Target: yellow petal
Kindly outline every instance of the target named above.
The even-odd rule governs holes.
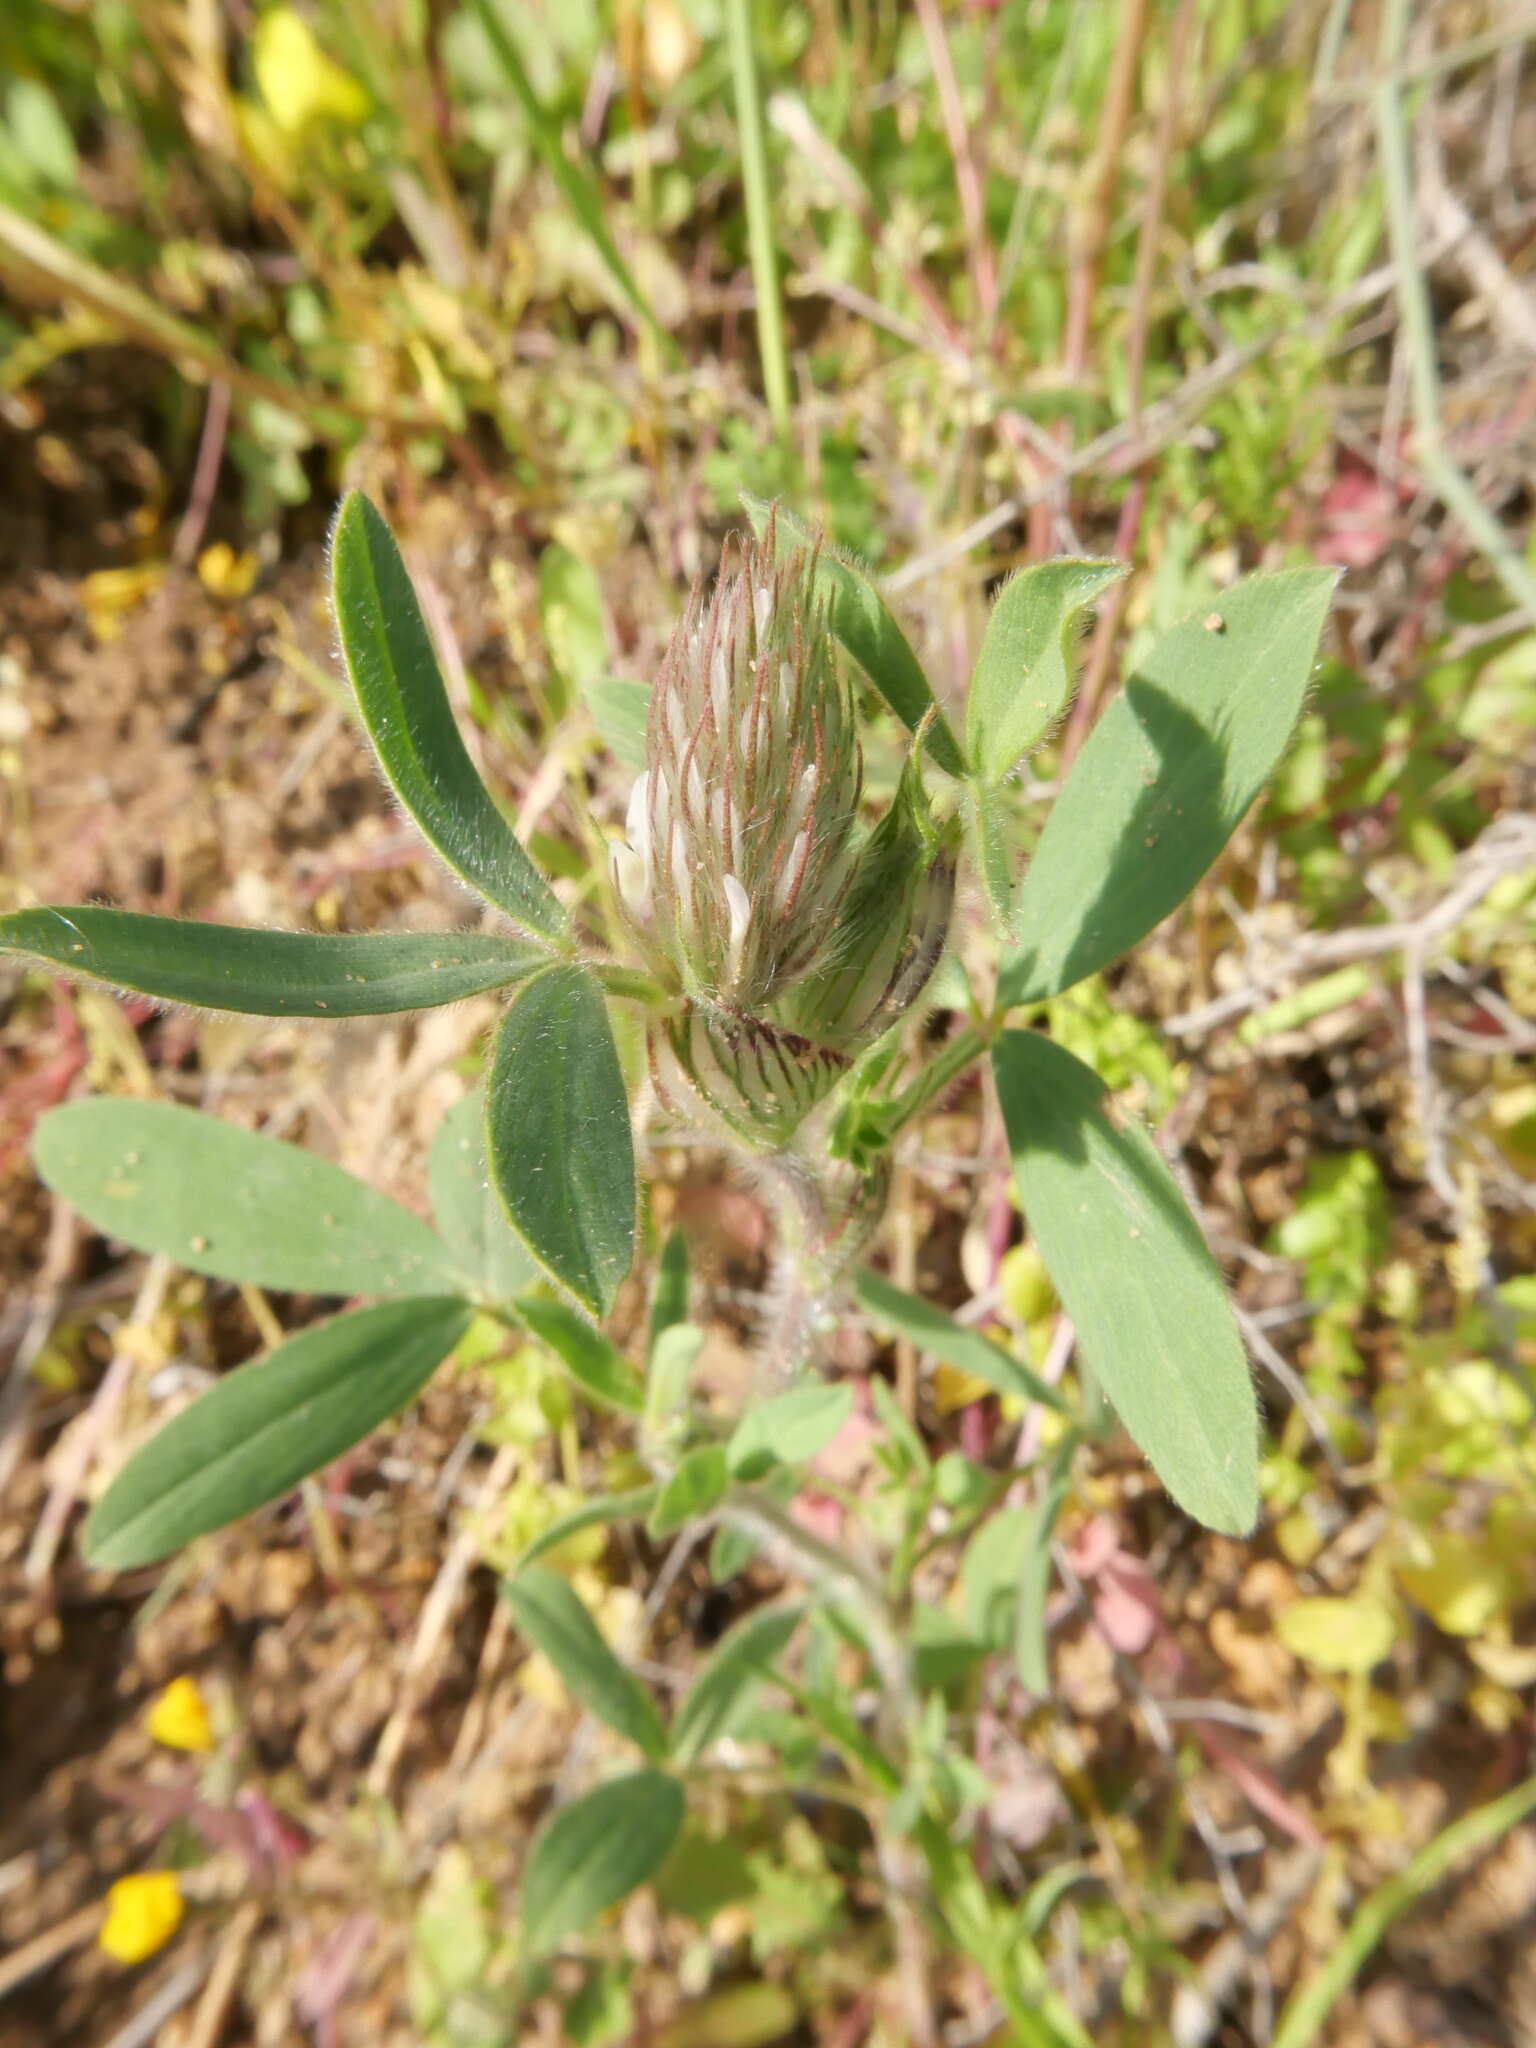
[[[121,631],[123,618],[153,593],[164,577],[164,564],[150,563],[143,565],[97,571],[85,577],[79,585],[79,594],[95,639],[104,644],[114,640]]]
[[[940,1363],[935,1369],[933,1383],[934,1400],[939,1413],[946,1416],[987,1397],[992,1391],[991,1385],[977,1377],[947,1363]]]
[[[257,556],[251,550],[237,554],[226,542],[216,542],[203,550],[197,561],[197,572],[202,583],[213,597],[223,599],[239,599],[248,595],[254,583],[259,565]]]
[[[171,1681],[153,1704],[147,1718],[148,1731],[155,1740],[169,1747],[195,1753],[206,1753],[214,1748],[214,1739],[205,1701],[195,1681],[186,1675]]]
[[[324,53],[305,19],[290,7],[277,7],[261,15],[253,37],[252,64],[257,86],[274,123],[287,135],[298,135],[318,121],[330,120],[353,127],[367,117],[369,98],[360,83]]]
[[[100,1947],[115,1960],[128,1965],[139,1963],[160,1950],[176,1932],[185,1911],[176,1873],[159,1870],[130,1876],[115,1882],[108,1893],[107,1914],[98,1938]]]

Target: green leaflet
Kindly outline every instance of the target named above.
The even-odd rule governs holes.
[[[416,1296],[450,1291],[458,1278],[443,1244],[424,1222],[342,1169],[295,1146],[234,1127],[184,1106],[116,1098],[97,1098],[61,1106],[39,1120],[34,1141],[34,1160],[43,1179],[96,1229],[195,1271],[276,1290],[334,1295]]]
[[[666,1331],[688,1320],[690,1272],[687,1242],[681,1231],[674,1228],[667,1237],[657,1262],[648,1328],[648,1349],[653,1353],[658,1342]]]
[[[372,503],[355,490],[344,499],[335,524],[332,548],[333,603],[343,653],[367,731],[388,781],[430,845],[462,880],[528,931],[552,943],[563,943],[569,933],[567,916],[477,775],[458,729],[415,592],[389,528]]]
[[[650,1434],[662,1434],[685,1417],[691,1376],[704,1341],[704,1332],[695,1325],[674,1322],[662,1330],[649,1349],[645,1396],[645,1429]]]
[[[613,1779],[558,1810],[541,1828],[531,1848],[524,1876],[522,1910],[526,1948],[532,1957],[544,1957],[651,1876],[662,1863],[681,1829],[685,1808],[684,1792],[679,1782],[664,1773],[648,1770]]]
[[[1084,1352],[1121,1419],[1176,1501],[1206,1526],[1237,1535],[1252,1529],[1258,1513],[1258,1415],[1248,1365],[1220,1275],[1169,1171],[1144,1131],[1115,1121],[1099,1077],[1061,1047],[1035,1032],[1008,1031],[993,1048],[994,1073],[1024,1213]]]
[[[559,1517],[532,1540],[520,1555],[514,1569],[518,1574],[587,1529],[629,1519],[643,1520],[654,1506],[659,1490],[656,1485],[648,1485],[622,1494],[603,1496],[585,1502]]]
[[[656,1540],[664,1539],[686,1523],[709,1513],[719,1502],[727,1490],[730,1474],[724,1449],[717,1445],[698,1446],[684,1455],[662,1490],[649,1521],[648,1532]]]
[[[732,1477],[748,1481],[759,1478],[775,1464],[790,1466],[810,1460],[837,1435],[853,1409],[853,1390],[848,1384],[832,1385],[813,1380],[749,1410],[734,1432],[726,1449]]]
[[[604,1406],[637,1415],[645,1407],[645,1389],[640,1377],[611,1342],[568,1303],[521,1295],[512,1304],[515,1314],[535,1337],[553,1350],[587,1395]]]
[[[1039,1402],[1063,1413],[1067,1407],[1060,1394],[1017,1358],[977,1330],[966,1327],[935,1305],[899,1289],[878,1275],[864,1268],[853,1275],[853,1289],[862,1306],[875,1318],[893,1328],[922,1351],[1004,1393]]]
[[[635,1224],[635,1174],[628,1099],[600,986],[584,968],[569,965],[549,968],[528,982],[510,1004],[498,1031],[486,1094],[487,1142],[492,1178],[513,1225],[542,1267],[594,1316],[606,1315],[632,1262]]]
[[[760,1686],[773,1678],[775,1666],[804,1614],[799,1603],[757,1610],[730,1628],[695,1677],[677,1713],[672,1742],[673,1754],[681,1765],[696,1761],[709,1747],[733,1732],[752,1705]]]
[[[331,935],[246,929],[91,906],[23,910],[0,918],[0,950],[40,959],[74,974],[153,997],[207,1009],[267,1016],[355,1017],[434,1007],[523,980],[548,959],[544,951],[514,937],[480,933]]]
[[[1064,558],[1027,566],[1005,584],[992,605],[967,698],[966,744],[974,775],[984,783],[997,783],[1066,711],[1075,687],[1075,653],[1078,630],[1086,609],[1111,585],[1126,574],[1125,565],[1111,561]]]
[[[1014,903],[1015,950],[1003,961],[998,1000],[1007,1005],[1038,1001],[1081,980],[1132,947],[1183,901],[1218,855],[1280,758],[1300,713],[1337,574],[1332,569],[1309,569],[1252,577],[1225,593],[1215,611],[1179,625],[1150,651],[1098,720],[1054,805]]]
[[[554,1667],[576,1701],[655,1760],[666,1758],[668,1739],[650,1695],[608,1646],[582,1601],[568,1581],[552,1571],[534,1565],[503,1581],[501,1589],[521,1633]]]
[[[582,694],[599,737],[619,766],[635,774],[646,767],[646,731],[652,686],[642,682],[604,676],[586,685]]]
[[[237,1368],[161,1429],[115,1479],[88,1519],[84,1540],[87,1558],[96,1567],[121,1570],[155,1562],[197,1537],[279,1498],[351,1447],[414,1398],[466,1330],[474,1310],[458,1299],[426,1298],[386,1304],[343,1314],[291,1338],[267,1358]]]

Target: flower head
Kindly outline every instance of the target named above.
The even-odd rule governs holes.
[[[771,515],[761,539],[735,542],[708,603],[696,585],[651,697],[645,770],[630,795],[626,844],[613,848],[614,879],[624,910],[659,976],[678,999],[649,1031],[651,1074],[663,1105],[767,1149],[781,1147],[863,1051],[914,1003],[943,950],[953,896],[954,863],[947,839],[931,818],[921,782],[921,733],[888,809],[871,831],[858,825],[863,766],[852,698],[817,589],[815,550],[777,562]]]
[[[173,1938],[185,1911],[178,1878],[174,1871],[154,1871],[131,1875],[115,1882],[109,1890],[106,1916],[97,1939],[100,1947],[116,1961],[130,1965],[146,1960]]]
[[[193,1753],[206,1753],[214,1748],[214,1740],[208,1710],[200,1689],[192,1677],[183,1675],[171,1681],[154,1702],[146,1718],[149,1733],[157,1741],[169,1747]]]
[[[815,595],[813,558],[802,555],[776,566],[771,528],[761,545],[748,539],[728,559],[707,605],[696,585],[654,690],[647,734],[647,767],[631,792],[627,845],[615,854],[615,875],[622,900],[647,945],[690,997],[756,1017],[818,957],[851,878],[850,846],[860,793],[861,759],[850,692],[838,673],[824,610]]]

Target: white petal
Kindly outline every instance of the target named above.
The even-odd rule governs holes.
[[[649,809],[650,775],[646,771],[637,778],[630,794],[626,814],[626,835],[629,845],[644,864],[645,872],[649,873],[651,835]]]
[[[631,848],[618,842],[612,842],[609,849],[612,878],[619,897],[631,914],[642,921],[650,913],[651,901],[645,864]]]
[[[801,877],[801,863],[804,858],[808,839],[807,831],[801,830],[794,837],[775,891],[774,911],[781,915],[787,907],[791,894]]]

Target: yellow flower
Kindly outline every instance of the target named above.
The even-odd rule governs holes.
[[[94,636],[99,643],[108,644],[121,636],[124,618],[155,592],[165,575],[163,563],[151,563],[97,571],[85,577],[79,586],[78,593]]]
[[[143,1961],[163,1947],[175,1933],[183,1917],[184,1907],[176,1874],[167,1870],[133,1875],[115,1882],[109,1891],[106,1917],[98,1937],[100,1947],[116,1961],[130,1965]]]
[[[251,550],[238,554],[225,542],[215,542],[200,553],[197,560],[197,573],[204,586],[215,599],[238,600],[248,595],[253,586],[259,567],[258,557]]]
[[[940,1414],[946,1416],[985,1398],[992,1390],[990,1384],[967,1372],[945,1363],[939,1363],[934,1372],[933,1389],[935,1404]]]
[[[252,66],[259,92],[271,119],[286,137],[297,137],[318,122],[331,121],[348,127],[358,125],[369,114],[369,97],[359,82],[324,53],[305,19],[292,8],[279,6],[264,13],[257,22],[252,41]]]
[[[215,1745],[206,1703],[196,1682],[187,1675],[174,1679],[157,1698],[147,1715],[147,1728],[155,1740],[169,1747],[195,1753],[206,1753]]]

